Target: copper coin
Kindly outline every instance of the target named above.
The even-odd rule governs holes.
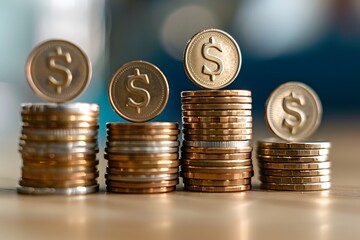
[[[184,104],[213,104],[226,103],[252,103],[252,98],[250,97],[242,97],[244,96],[237,97],[239,96],[234,97],[230,96],[226,96],[222,97],[218,96],[219,97],[185,97],[181,98],[181,102]]]
[[[166,168],[119,168],[107,167],[107,169],[106,170],[108,174],[119,175],[145,175],[164,174],[171,174],[180,172],[178,167]]]
[[[111,134],[113,135],[108,135],[107,138],[108,141],[128,141],[132,140],[132,141],[136,140],[143,141],[174,141],[178,140],[178,136],[176,135],[115,135]]]
[[[170,122],[148,122],[130,123],[118,122],[114,122],[112,123],[107,123],[106,126],[108,129],[115,130],[129,130],[148,129],[177,129],[179,128],[179,124],[178,123]]]
[[[253,169],[252,165],[244,166],[219,167],[215,167],[205,166],[207,167],[202,166],[182,165],[181,168],[181,170],[185,172],[202,173],[237,173],[253,171]]]
[[[182,165],[196,166],[201,167],[221,167],[240,166],[247,166],[252,165],[252,161],[251,159],[239,160],[211,160],[191,159],[182,159],[181,162]]]
[[[53,180],[36,180],[24,179],[20,179],[19,184],[19,185],[23,186],[32,187],[46,188],[44,187],[55,188],[65,188],[81,186],[87,186],[96,185],[98,181],[94,180],[57,180],[59,181]]]
[[[249,135],[202,135],[198,134],[200,135],[183,135],[184,140],[189,141],[237,141],[250,140],[252,139],[252,135],[251,134]]]
[[[229,117],[223,116],[214,117],[202,116],[197,117],[195,116],[192,116],[188,117],[183,117],[182,119],[184,123],[225,123],[244,122],[252,122],[252,117],[250,116],[227,116]]]
[[[242,103],[244,104],[238,103],[225,103],[219,104],[221,103],[217,104],[182,104],[182,110],[251,110],[252,108],[252,104]]]
[[[292,150],[284,149],[272,149],[262,148],[258,148],[257,151],[258,154],[261,155],[283,156],[307,156],[311,156],[328,155],[329,153],[329,149],[290,149]]]
[[[251,185],[249,184],[245,185],[231,186],[205,186],[193,185],[185,184],[184,186],[184,190],[190,191],[205,192],[219,193],[224,192],[235,192],[246,191],[251,190]]]
[[[182,111],[183,116],[208,116],[212,117],[225,116],[250,116],[252,115],[252,111],[250,110],[198,110],[192,111],[194,110],[185,110],[187,111]]]
[[[99,172],[79,172],[64,174],[43,173],[40,174],[36,173],[34,173],[22,172],[22,177],[23,179],[40,180],[90,180],[95,179],[99,176]]]
[[[164,193],[173,191],[176,189],[175,186],[167,187],[146,188],[128,188],[112,187],[108,186],[106,189],[108,192],[117,193],[139,194],[143,194],[160,193]]]
[[[281,140],[279,140],[275,138],[268,138],[270,139],[266,139],[259,141],[258,142],[258,147],[262,148],[277,149],[314,149],[329,148],[331,147],[331,143],[326,141],[314,141],[294,142],[289,142]]]
[[[251,157],[251,153],[241,153],[223,154],[212,154],[200,153],[196,153],[182,152],[182,158],[187,159],[206,160],[223,160],[246,159],[250,159]]]
[[[183,129],[183,133],[189,135],[227,135],[225,136],[232,135],[243,135],[247,136],[252,134],[252,128],[248,128],[232,129],[224,129],[220,128],[208,129],[198,129],[194,128],[196,129]]]
[[[183,128],[190,129],[239,129],[250,128],[252,127],[252,123],[184,123],[183,126]]]
[[[177,136],[180,132],[180,130],[178,129],[142,129],[124,130],[116,130],[112,129],[114,130],[107,130],[108,137],[109,136],[126,135],[173,135]]]
[[[182,91],[181,94],[182,99],[184,97],[228,97],[232,96],[237,97],[243,96],[241,97],[251,97],[251,91],[247,90],[225,90],[221,89],[223,90],[207,90],[187,91]]]
[[[295,170],[310,170],[315,169],[313,170],[322,169],[327,169],[331,167],[331,163],[328,161],[324,162],[316,163],[274,163],[260,162],[259,165],[260,168],[268,169]]]
[[[155,154],[104,154],[104,158],[110,161],[135,161],[133,162],[140,161],[153,161],[172,160],[178,160],[180,154],[176,153],[157,153]]]
[[[23,164],[24,166],[35,167],[46,167],[44,168],[51,167],[63,167],[82,166],[96,166],[100,163],[99,162],[97,159],[96,161],[92,160],[83,160],[83,159],[68,161],[44,160],[46,161],[42,160],[23,159]]]
[[[303,157],[287,156],[278,156],[262,155],[258,155],[257,157],[260,163],[261,162],[276,162],[295,163],[301,163],[324,162],[329,160],[329,156],[328,155],[314,156],[307,157],[301,156]]]
[[[316,183],[296,184],[289,184],[269,183],[262,183],[260,186],[261,188],[271,190],[290,191],[314,191],[327,190],[331,188],[331,183],[329,182],[322,182],[320,183]]]
[[[182,147],[181,150],[183,152],[195,153],[216,154],[222,154],[241,153],[250,153],[252,152],[252,148],[250,145],[249,147],[237,148],[209,148],[191,147]]]
[[[251,184],[251,180],[250,178],[234,180],[207,180],[188,178],[184,178],[183,180],[185,185],[192,185],[216,187],[233,186],[245,185],[249,185]]]
[[[170,168],[177,167],[181,164],[179,160],[152,160],[154,161],[149,160],[147,161],[108,161],[108,166],[111,168]]]
[[[178,179],[174,180],[168,180],[152,182],[132,182],[116,181],[106,180],[106,184],[107,186],[125,188],[151,188],[166,187],[170,187],[175,186],[179,183]]]
[[[183,178],[190,178],[208,180],[234,180],[241,179],[250,178],[254,175],[253,171],[244,172],[238,173],[207,173],[191,172],[187,172],[181,171],[180,174]]]
[[[313,183],[326,182],[330,182],[330,176],[328,175],[325,175],[323,176],[302,177],[289,177],[269,176],[260,176],[260,180],[263,182],[275,183],[292,184],[296,184]]]
[[[283,170],[265,169],[260,169],[261,176],[262,175],[278,176],[285,177],[304,177],[317,176],[330,175],[331,171],[330,169],[309,170]]]

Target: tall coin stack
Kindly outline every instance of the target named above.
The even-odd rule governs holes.
[[[160,122],[151,122],[147,123],[107,123],[107,140],[105,152],[105,157],[108,161],[106,179],[107,191],[111,192],[130,193],[157,193],[173,191],[178,183],[179,160],[178,159],[179,144],[178,137],[179,131],[178,124],[174,123]]]
[[[272,138],[258,141],[258,147],[257,152],[260,171],[261,188],[272,190],[297,191],[325,190],[331,188],[330,175],[330,166],[329,155],[331,143],[326,141],[318,141],[312,140],[302,141],[314,132],[320,123],[322,111],[321,104],[315,92],[310,88],[304,84],[296,82],[289,82],[278,87],[270,96],[266,105],[266,120],[271,130],[279,137],[283,140]]]
[[[98,146],[97,142],[98,128],[99,106],[95,104],[81,103],[63,103],[78,96],[86,89],[91,77],[91,63],[83,51],[75,45],[67,41],[61,40],[50,40],[41,44],[33,50],[29,57],[26,68],[26,74],[29,85],[38,96],[53,103],[33,103],[23,104],[21,114],[23,122],[19,147],[23,162],[21,177],[19,183],[18,192],[26,194],[62,194],[66,195],[94,193],[98,191],[99,187],[97,180],[99,174],[97,168],[98,162],[97,158]]]
[[[95,104],[78,103],[57,105],[57,104],[31,104],[22,104],[22,117],[23,123],[20,141],[20,152],[23,160],[22,177],[19,183],[18,191],[22,193],[47,194],[45,193],[72,194],[78,194],[94,192],[98,191],[98,186],[97,179],[99,174],[97,170],[98,161],[96,155],[98,151],[97,137],[98,133],[98,123],[99,107]]]
[[[124,118],[135,123],[107,123],[107,140],[105,152],[105,158],[108,164],[105,177],[108,192],[119,193],[162,193],[175,190],[178,183],[179,171],[179,143],[178,139],[179,127],[177,123],[165,122],[145,122],[157,116],[164,108],[168,100],[169,90],[167,81],[165,77],[157,67],[150,63],[142,61],[135,61],[124,64],[114,74],[109,86],[109,99],[112,106],[117,113]]]
[[[184,67],[189,79],[199,86],[211,90],[191,91],[185,91],[181,93],[183,121],[183,139],[181,161],[181,175],[183,179],[185,190],[207,192],[229,192],[250,190],[253,171],[251,156],[252,149],[250,142],[252,135],[252,119],[251,115],[252,103],[251,92],[246,90],[219,90],[234,81],[240,69],[241,63],[241,55],[238,45],[232,37],[223,31],[215,29],[209,29],[198,33],[189,41],[185,49],[184,58]]]

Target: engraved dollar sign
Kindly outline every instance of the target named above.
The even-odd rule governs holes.
[[[282,103],[284,111],[289,115],[283,119],[283,126],[288,129],[291,134],[296,134],[299,129],[303,126],[306,121],[306,116],[305,112],[300,108],[305,105],[305,100],[303,96],[302,95],[298,95],[291,91],[290,95],[284,98]]]
[[[137,102],[130,97],[128,97],[128,101],[126,105],[126,106],[135,107],[136,109],[137,114],[140,114],[141,108],[146,107],[147,107],[150,102],[150,93],[145,89],[135,86],[135,82],[138,81],[149,85],[150,83],[147,74],[140,74],[140,70],[137,68],[135,68],[135,73],[134,75],[130,75],[128,76],[128,80],[126,86],[127,91],[131,94],[139,96],[144,100]]]
[[[212,47],[220,52],[224,51],[221,43],[215,43],[215,39],[214,37],[210,37],[209,42],[202,45],[202,53],[204,58],[216,64],[217,66],[216,70],[211,70],[208,66],[204,65],[202,69],[202,73],[210,76],[210,80],[213,81],[215,80],[215,75],[219,75],[223,72],[224,68],[223,69],[224,64],[222,59],[217,56],[213,55],[209,51]]]
[[[72,74],[70,70],[66,67],[63,66],[56,63],[56,59],[58,59],[62,60],[68,64],[69,64],[73,61],[69,52],[63,52],[60,46],[56,48],[56,53],[50,53],[49,56],[49,69],[54,72],[59,73],[57,74],[63,75],[63,79],[59,80],[52,76],[48,76],[49,84],[53,85],[55,88],[57,94],[61,94],[63,88],[67,87],[71,84],[72,80]]]

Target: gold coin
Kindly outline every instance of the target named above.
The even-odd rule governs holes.
[[[329,160],[329,156],[327,155],[305,157],[285,156],[276,156],[262,155],[258,155],[257,157],[260,163],[261,162],[276,162],[295,163],[301,163],[324,162]]]
[[[97,140],[97,136],[75,135],[39,135],[27,134],[23,134],[20,136],[20,140],[23,140],[28,142],[32,141],[36,142],[40,141],[47,142],[70,142],[77,141],[94,142],[94,140]]]
[[[220,117],[209,117],[205,116],[201,117],[192,116],[192,117],[182,117],[183,123],[226,123],[245,122],[252,122],[252,117],[250,116],[244,116],[236,117],[238,116]]]
[[[49,40],[37,46],[31,53],[27,61],[26,68],[26,76],[29,84],[33,91],[41,98],[54,102],[65,102],[77,97],[85,90],[91,79],[91,62],[84,52],[77,46],[67,41],[61,40]]]
[[[246,104],[226,103],[224,104],[182,104],[182,110],[251,110],[252,108],[252,104]]]
[[[261,188],[271,190],[290,191],[312,191],[327,190],[331,188],[331,183],[329,182],[322,182],[320,183],[316,183],[296,184],[289,184],[269,183],[262,183],[260,186]]]
[[[212,154],[198,153],[182,152],[182,158],[185,159],[205,160],[246,160],[251,158],[251,153],[247,152],[243,153],[239,153],[223,154]]]
[[[198,90],[196,91],[183,91],[181,92],[181,96],[182,98],[189,97],[251,97],[251,91],[247,90]]]
[[[21,114],[36,115],[44,116],[47,115],[57,115],[66,114],[64,115],[70,114],[79,115],[98,116],[100,107],[96,104],[86,103],[64,103],[60,104],[54,103],[25,103],[21,105],[22,109]]]
[[[34,173],[22,172],[22,179],[39,180],[92,180],[98,178],[99,174],[99,172],[79,172],[63,174],[45,173]]]
[[[127,175],[125,174],[132,175],[145,175],[164,174],[171,174],[180,172],[178,167],[166,168],[118,168],[108,167],[106,170],[108,174],[119,175]]]
[[[127,141],[131,140],[132,141],[136,140],[143,141],[174,141],[178,140],[178,136],[176,135],[114,135],[112,134],[111,136],[107,136],[107,140],[110,141]]]
[[[177,147],[181,144],[180,143],[178,140],[174,141],[142,141],[136,140],[126,141],[120,140],[122,141],[107,141],[106,144],[107,147]]]
[[[134,122],[144,122],[154,118],[162,112],[167,103],[169,95],[169,87],[165,75],[153,64],[143,61],[132,61],[123,65],[114,73],[109,85],[108,92],[109,100],[115,112],[125,119]]]
[[[105,179],[115,181],[134,182],[151,182],[156,181],[173,180],[177,180],[179,176],[178,172],[174,174],[165,174],[145,175],[129,175],[109,174],[105,174]]]
[[[251,159],[239,160],[214,160],[216,159],[211,160],[191,159],[182,159],[181,162],[183,166],[188,166],[209,167],[223,167],[242,166],[247,166],[252,165],[252,161]]]
[[[22,169],[22,173],[39,174],[43,174],[41,173],[48,174],[55,174],[53,175],[60,174],[68,174],[80,172],[93,172],[97,171],[97,170],[96,166],[68,166],[62,167],[56,166],[50,167],[46,166],[42,167],[36,166],[38,167],[27,166],[23,166]]]
[[[254,172],[252,171],[236,173],[207,173],[191,172],[187,172],[181,171],[180,173],[181,177],[186,178],[190,178],[206,180],[230,180],[245,179],[250,178],[253,176]]]
[[[181,99],[181,102],[184,104],[214,104],[225,103],[223,104],[230,103],[252,103],[252,98],[250,97],[232,97],[227,96],[225,97],[185,97]]]
[[[175,186],[169,187],[148,188],[124,188],[107,186],[106,190],[109,192],[115,193],[119,193],[138,194],[142,194],[159,193],[164,193],[173,191],[176,189]]]
[[[46,124],[50,122],[53,124],[63,124],[61,123],[67,124],[71,124],[79,122],[87,122],[93,125],[98,124],[98,116],[79,115],[75,115],[63,114],[63,112],[60,116],[60,114],[56,115],[23,115],[22,113],[22,121],[25,123],[34,124],[32,123]]]
[[[217,29],[208,29],[194,35],[188,43],[187,43],[184,54],[184,65],[185,71],[191,81],[202,88],[213,89],[220,89],[232,83],[238,74],[242,63],[242,59],[240,50],[236,42],[229,34]]]
[[[106,180],[106,185],[111,187],[130,188],[152,188],[167,187],[171,187],[176,186],[179,182],[179,180],[177,179],[175,180],[168,180],[152,182],[132,182],[116,181]]]
[[[323,176],[302,177],[288,177],[268,176],[260,176],[260,180],[263,182],[275,183],[292,184],[296,184],[313,183],[326,182],[330,182],[330,176],[328,175],[325,175]]]
[[[135,161],[133,162],[142,161],[155,161],[174,160],[178,160],[180,154],[176,153],[157,153],[155,154],[104,154],[104,158],[110,161]]]
[[[249,184],[245,185],[231,186],[205,186],[193,185],[185,184],[184,186],[184,190],[190,191],[205,192],[211,192],[215,193],[226,192],[235,192],[246,191],[251,190],[251,185]]]
[[[251,183],[251,178],[240,179],[236,180],[204,180],[200,179],[184,178],[183,180],[185,185],[193,185],[215,187],[233,186],[246,185],[250,185]]]
[[[95,185],[97,184],[97,180],[57,180],[59,181],[53,180],[34,180],[24,179],[20,179],[19,184],[19,185],[29,187],[40,187],[57,188],[61,188],[78,187]]]
[[[250,146],[246,147],[238,148],[210,148],[192,147],[183,147],[181,148],[182,152],[197,153],[214,154],[212,153],[218,154],[222,154],[222,153],[226,154],[237,153],[251,153],[252,151],[252,147]]]
[[[322,169],[326,169],[330,168],[331,165],[329,161],[325,161],[327,162],[315,163],[272,163],[260,162],[259,165],[260,168],[270,169],[293,170],[308,170],[315,169],[313,170]]]
[[[177,167],[181,164],[179,160],[148,160],[146,161],[108,161],[108,166],[111,168],[170,168]]]
[[[59,153],[61,154],[55,153],[48,153],[44,154],[34,153],[22,152],[20,156],[24,159],[28,159],[40,161],[59,161],[59,162],[63,161],[67,161],[86,160],[95,160],[96,158],[96,154],[76,153],[71,154],[65,153]]]
[[[269,138],[259,141],[258,142],[258,147],[260,148],[281,149],[315,149],[328,148],[332,147],[330,142],[322,141],[316,141],[296,142],[288,142],[274,138]]]
[[[286,157],[295,156],[297,157],[302,156],[311,156],[328,155],[329,153],[329,149],[290,149],[292,150],[284,149],[272,149],[262,148],[258,148],[257,153],[260,155],[282,156],[288,156]]]
[[[98,122],[86,122],[82,121],[76,122],[59,122],[53,121],[35,122],[23,121],[22,124],[23,127],[26,128],[42,129],[51,128],[60,128],[64,129],[75,128],[84,128],[91,129],[98,128]]]
[[[284,170],[264,169],[260,169],[261,176],[262,175],[278,176],[285,177],[304,177],[317,176],[330,175],[331,171],[330,169],[326,169],[308,170]]]
[[[237,141],[250,140],[252,139],[252,135],[183,135],[184,140],[189,141]]]
[[[241,129],[252,128],[252,123],[184,123],[183,126],[183,128],[190,129],[219,129],[217,128],[224,129]]]
[[[287,141],[300,141],[312,135],[318,127],[321,121],[322,109],[321,103],[315,92],[305,84],[297,82],[289,82],[280,86],[271,93],[266,103],[266,121],[272,131],[279,137]]]
[[[211,128],[206,129],[202,128],[193,128],[191,129],[183,129],[183,133],[189,135],[216,135],[220,137],[222,135],[228,136],[231,135],[236,135],[234,136],[241,135],[250,135],[251,137],[252,132],[252,128],[237,128],[239,129],[231,128],[225,129],[219,128],[209,129]]]
[[[181,170],[185,172],[202,173],[237,173],[253,171],[253,169],[252,165],[245,166],[241,166],[221,167],[213,167],[205,166],[207,167],[202,166],[182,165],[181,168]]]
[[[108,136],[112,136],[110,137],[121,135],[157,135],[173,135],[177,136],[180,132],[180,130],[178,129],[134,129],[132,130],[107,130],[107,132]]]
[[[167,153],[176,153],[179,151],[178,147],[145,147],[140,146],[136,147],[107,147],[105,148],[105,152],[109,154],[119,154],[117,153],[124,154],[148,154]]]
[[[251,116],[252,114],[251,110],[201,110],[197,111],[189,110],[190,111],[186,110],[187,111],[182,111],[183,116],[209,116],[213,117],[218,116]]]
[[[60,167],[82,166],[96,166],[100,163],[99,162],[97,159],[96,161],[92,160],[84,160],[82,159],[78,160],[66,161],[46,160],[36,160],[23,158],[23,164],[24,166],[35,167]]]
[[[107,123],[106,126],[108,129],[113,130],[129,130],[148,129],[177,129],[179,128],[179,124],[178,123],[170,122],[148,122],[130,123],[117,122],[115,123]]]

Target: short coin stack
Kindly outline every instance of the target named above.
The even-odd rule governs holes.
[[[181,174],[184,180],[184,184],[185,190],[208,192],[224,192],[243,191],[251,189],[251,178],[253,175],[253,170],[251,156],[252,148],[249,143],[252,137],[252,122],[251,111],[252,105],[251,92],[246,90],[202,90],[200,91],[188,91],[182,92],[183,127],[183,140],[181,164]]]
[[[97,169],[98,161],[96,155],[98,151],[97,137],[98,131],[98,127],[99,106],[95,104],[80,103],[58,104],[36,104],[31,103],[27,104],[23,104],[21,113],[23,123],[20,141],[20,152],[23,160],[22,177],[19,183],[18,192],[29,194],[85,194],[98,191],[98,187],[97,179],[99,174]]]
[[[287,142],[274,139],[266,139],[258,142],[258,158],[262,184],[262,188],[273,190],[304,191],[311,190],[322,190],[329,189],[331,185],[330,180],[330,164],[328,155],[331,144],[328,142],[317,141],[311,142]]]
[[[179,127],[177,123],[163,122],[151,122],[147,123],[107,123],[107,140],[105,152],[105,157],[108,161],[107,174],[105,175],[107,188],[107,192],[126,193],[160,193],[173,191],[178,183],[178,170],[180,163],[178,159],[179,143],[178,139]]]

